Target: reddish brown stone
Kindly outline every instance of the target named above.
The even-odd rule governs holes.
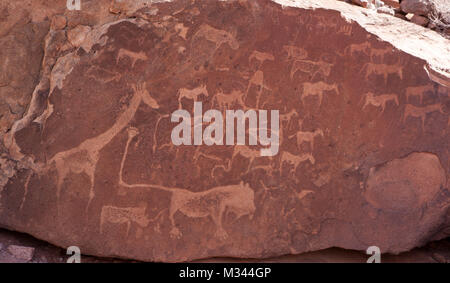
[[[35,236],[63,247],[80,246],[82,253],[156,261],[178,261],[221,256],[244,257],[264,257],[336,247],[364,250],[373,245],[379,246],[382,252],[398,253],[448,235],[450,195],[449,190],[449,129],[450,97],[445,72],[417,57],[431,58],[435,52],[414,53],[415,49],[405,48],[415,56],[398,49],[383,39],[392,34],[345,20],[338,11],[319,9],[283,8],[275,2],[262,1],[179,1],[156,4],[138,11],[133,18],[95,26],[69,49],[62,48],[67,42],[64,33],[51,34],[46,47],[45,66],[52,66],[41,78],[27,112],[11,129],[4,140],[8,158],[1,166],[14,167],[0,192],[0,224]],[[280,111],[280,151],[273,157],[260,157],[260,146],[174,146],[170,139],[173,126],[169,116],[180,107],[192,113],[193,101],[203,102],[203,110],[276,109]],[[446,67],[448,62],[444,51],[442,57],[428,62]],[[357,8],[341,3],[347,12]]]
[[[63,29],[65,28],[67,23],[67,18],[66,20],[65,16],[59,15],[57,15],[53,17],[51,24],[51,28],[55,30]]]

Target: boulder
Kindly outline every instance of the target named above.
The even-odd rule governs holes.
[[[406,17],[408,19],[412,22],[419,25],[423,26],[427,26],[429,22],[430,22],[428,18],[421,16],[413,14],[407,14]]]
[[[32,260],[34,253],[34,248],[30,247],[20,246],[14,245],[10,245],[9,247],[8,245],[7,251],[18,260],[22,260],[26,262]]]
[[[418,15],[427,15],[430,13],[432,6],[432,1],[428,0],[403,0],[400,4],[402,10],[406,13],[410,13]]]
[[[27,233],[62,247],[79,246],[82,254],[170,262],[215,257],[261,258],[287,254],[296,254],[333,247],[360,250],[376,245],[385,253],[399,253],[449,235],[450,218],[449,89],[450,43],[436,33],[391,16],[365,12],[360,8],[336,1],[191,1],[178,0],[137,7],[127,0],[113,9],[115,14],[125,16],[114,21],[74,24],[69,15],[67,27],[73,34],[52,30],[46,36],[41,74],[25,113],[15,121],[3,139],[2,169],[6,168],[0,183],[0,226]],[[229,110],[246,112],[261,130],[227,131]],[[192,137],[178,142],[182,128],[183,138],[192,130]],[[263,142],[265,136],[278,137],[271,143]],[[229,138],[230,134],[244,138],[243,142]],[[267,151],[269,144],[278,150]]]
[[[360,6],[366,8],[369,6],[369,1],[371,0],[351,0],[352,3]]]

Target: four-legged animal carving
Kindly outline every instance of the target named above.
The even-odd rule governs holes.
[[[321,81],[316,83],[311,83],[307,82],[303,84],[303,92],[301,95],[301,99],[304,104],[305,102],[305,98],[309,96],[318,96],[319,100],[319,106],[321,105],[323,98],[324,92],[327,91],[333,91],[333,90],[338,94],[339,94],[337,85],[335,84],[328,84]]]
[[[286,151],[281,152],[280,165],[280,173],[282,170],[283,163],[287,162],[288,163],[294,166],[294,167],[291,171],[295,172],[297,168],[300,164],[301,163],[308,160],[311,164],[315,164],[315,160],[313,156],[309,153],[298,156],[290,153]]]
[[[99,157],[100,152],[120,131],[126,127],[134,116],[141,102],[145,103],[153,109],[159,109],[159,104],[149,94],[144,83],[133,86],[134,93],[127,108],[118,118],[112,127],[101,134],[95,137],[87,139],[78,146],[65,151],[59,152],[52,157],[48,163],[49,166],[54,164],[58,174],[57,179],[57,200],[59,201],[61,189],[65,178],[71,172],[78,174],[84,173],[89,177],[90,181],[89,196],[88,203],[86,207],[86,214],[92,200],[95,196],[94,189],[94,181],[95,171]]]
[[[424,130],[424,126],[426,117],[427,114],[433,112],[438,111],[442,114],[444,114],[441,104],[435,104],[422,107],[417,107],[413,105],[409,104],[405,105],[405,109],[403,117],[403,122],[406,122],[407,117],[414,117],[421,118],[422,124],[422,130]]]
[[[321,129],[317,129],[312,132],[304,132],[300,131],[293,135],[289,136],[289,138],[296,136],[297,140],[297,146],[300,147],[300,145],[304,142],[309,142],[313,151],[314,147],[314,139],[319,135],[323,137],[324,135],[323,131]]]
[[[250,188],[248,184],[241,183],[236,185],[222,186],[215,187],[202,192],[192,192],[186,189],[169,187],[153,184],[128,184],[123,179],[123,169],[131,140],[138,134],[138,130],[134,128],[130,128],[127,142],[121,164],[119,175],[119,184],[127,188],[139,188],[151,190],[161,190],[171,193],[171,199],[169,209],[169,218],[172,225],[171,236],[179,238],[182,234],[175,224],[174,216],[176,212],[180,212],[186,216],[196,218],[211,217],[216,226],[216,236],[220,238],[226,238],[227,234],[223,227],[222,222],[223,216],[226,211],[233,212],[237,219],[247,214],[251,219],[255,211],[254,198],[254,191]]]
[[[364,110],[370,104],[376,107],[381,107],[382,111],[383,112],[384,112],[386,105],[388,101],[394,101],[398,107],[399,103],[398,98],[396,94],[385,94],[376,96],[371,92],[367,92],[365,98],[365,103],[363,107]]]

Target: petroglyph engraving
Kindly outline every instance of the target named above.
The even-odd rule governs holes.
[[[305,59],[307,56],[308,55],[306,50],[302,48],[290,45],[285,45],[282,49],[286,51],[288,56],[287,59],[290,60],[296,60]]]
[[[181,104],[182,98],[193,100],[193,102],[197,102],[199,96],[202,95],[209,96],[206,86],[207,85],[203,85],[193,89],[181,88],[178,92],[178,97],[179,109],[182,109],[182,102]]]
[[[134,93],[129,103],[129,105],[125,111],[121,113],[119,117],[113,125],[113,126],[98,136],[85,140],[77,147],[64,151],[58,153],[53,156],[48,163],[49,167],[54,164],[57,171],[57,200],[59,201],[61,189],[64,181],[69,173],[79,174],[83,173],[87,175],[90,181],[89,198],[86,209],[86,213],[91,202],[95,195],[94,191],[95,179],[95,171],[99,158],[99,153],[119,132],[127,126],[133,117],[142,101],[150,107],[154,109],[158,109],[160,105],[148,94],[145,83],[132,86]]]
[[[412,97],[419,96],[419,100],[421,105],[422,103],[424,94],[427,92],[434,92],[434,90],[432,86],[430,85],[426,85],[424,86],[420,86],[410,87],[406,88],[406,100],[409,101],[409,98]]]
[[[228,32],[223,30],[216,29],[206,24],[203,24],[195,34],[194,37],[194,41],[196,41],[198,37],[199,38],[204,38],[209,41],[215,43],[216,47],[215,48],[216,51],[223,44],[228,44],[231,48],[235,50],[239,48],[239,44],[237,40],[236,41],[235,36]]]
[[[272,61],[274,60],[274,56],[271,54],[257,51],[253,51],[250,57],[249,58],[249,62],[250,62],[255,59],[256,60],[259,62],[259,67],[265,62],[263,61],[269,60],[267,61]]]
[[[298,119],[299,115],[298,112],[294,109],[293,109],[287,113],[281,114],[280,115],[280,122],[282,126],[284,122],[288,123],[286,125],[286,129],[288,129],[290,124],[290,123],[294,117],[297,117]],[[280,138],[281,140],[283,136],[282,132],[283,132],[285,128],[281,126],[280,131]],[[300,128],[303,121],[304,120],[300,119],[298,121]]]
[[[352,44],[348,46],[345,48],[344,52],[353,56],[354,55],[358,52],[362,53],[368,56],[370,56],[371,61],[374,61],[375,58],[383,59],[385,55],[393,51],[392,50],[391,48],[379,49],[377,49],[373,48],[369,42],[363,42],[365,43],[356,44]]]
[[[280,115],[280,121],[283,122],[289,122],[295,117],[299,117],[299,116],[298,112],[294,109],[293,109],[287,113],[281,114]]]
[[[256,107],[259,107],[259,103],[262,92],[264,89],[270,91],[272,90],[264,84],[264,76],[263,71],[259,70],[257,70],[253,75],[249,82],[246,92],[246,98],[252,85],[256,85],[258,88],[258,95],[256,99]]]
[[[413,105],[409,104],[405,105],[405,109],[403,117],[403,122],[406,122],[407,118],[410,117],[421,118],[422,124],[422,128],[424,131],[424,127],[426,116],[427,114],[433,112],[438,111],[442,114],[444,114],[441,104],[435,104],[422,107],[417,107]]]
[[[315,131],[311,132],[304,132],[300,131],[293,135],[289,136],[289,138],[296,137],[297,141],[297,145],[300,149],[301,144],[304,142],[309,142],[313,151],[314,147],[314,140],[317,136],[321,136],[324,137],[324,134],[322,130],[320,129],[316,129]]]
[[[284,163],[287,162],[288,164],[293,165],[293,169],[289,170],[295,172],[298,166],[303,162],[308,161],[312,164],[315,164],[315,160],[313,156],[309,153],[298,156],[290,153],[286,151],[281,152],[280,165],[280,172],[282,172],[282,168]]]
[[[305,98],[309,96],[318,96],[319,102],[319,107],[322,103],[323,99],[324,91],[332,91],[334,90],[338,95],[339,93],[337,85],[338,84],[328,84],[321,81],[316,83],[311,83],[307,82],[303,84],[303,92],[301,95],[301,99],[304,104],[305,104]]]
[[[118,53],[116,60],[116,64],[118,64],[122,58],[123,59],[125,57],[129,57],[131,60],[131,67],[135,67],[134,66],[138,60],[142,60],[145,61],[149,59],[143,51],[137,53],[123,48],[119,50]]]
[[[370,55],[372,62],[374,59],[375,58],[384,59],[384,57],[385,55],[393,52],[394,51],[390,48],[385,48],[387,49],[370,49]]]
[[[363,42],[365,43],[355,44],[351,44],[344,49],[344,52],[353,56],[354,54],[358,52],[368,55],[368,53],[371,48],[371,44],[368,42]]]
[[[322,75],[323,77],[324,78],[329,76],[331,71],[332,64],[321,61],[316,62],[308,60],[296,60],[293,64],[290,74],[290,77],[292,80],[296,72],[300,71],[304,73],[311,74],[311,78],[313,78],[318,74]]]
[[[387,102],[392,101],[394,101],[397,106],[399,106],[399,103],[398,98],[396,94],[386,94],[375,96],[372,92],[368,92],[365,96],[365,103],[363,107],[363,111],[368,105],[372,105],[376,107],[381,107],[383,113],[385,109]]]
[[[122,75],[119,73],[110,71],[110,70],[105,69],[98,66],[93,66],[87,70],[86,73],[87,76],[103,83],[109,83],[113,81],[117,82],[121,79]]]
[[[132,222],[138,225],[143,228],[147,227],[150,221],[146,215],[146,207],[125,207],[103,206],[101,211],[100,220],[100,233],[103,234],[104,228],[105,223],[122,224],[127,224],[126,235],[128,237]]]
[[[243,145],[238,145],[234,147],[231,161],[233,161],[236,156],[239,155],[249,160],[249,164],[246,172],[248,172],[255,158],[260,157],[260,151],[258,150],[253,150],[247,146]]]
[[[401,80],[402,78],[403,80],[403,68],[399,66],[394,65],[380,64],[370,63],[368,63],[362,68],[366,70],[365,75],[365,79],[368,80],[370,75],[383,75],[384,81],[387,82],[388,75],[391,74],[397,74]]]
[[[220,91],[214,96],[212,101],[213,105],[217,102],[218,107],[223,111],[230,109],[235,105],[237,104],[238,105],[244,109],[246,109],[245,104],[243,100],[243,94],[241,91],[237,90],[233,90],[230,94],[226,94],[221,91]]]
[[[256,208],[254,204],[254,191],[249,185],[242,182],[236,185],[222,186],[215,187],[202,192],[193,192],[181,188],[169,187],[153,184],[127,184],[123,179],[123,170],[130,143],[134,137],[138,134],[138,130],[134,128],[130,128],[128,137],[121,163],[119,175],[119,185],[129,188],[138,188],[150,190],[161,190],[171,193],[171,199],[168,211],[172,228],[170,232],[171,237],[180,238],[182,234],[175,222],[174,217],[177,211],[190,218],[204,218],[210,216],[216,226],[215,236],[222,239],[226,239],[228,235],[224,229],[222,221],[224,213],[231,212],[235,214],[235,220],[247,215],[252,218]]]

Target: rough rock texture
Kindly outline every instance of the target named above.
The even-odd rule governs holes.
[[[34,248],[33,259],[28,262],[35,263],[66,263],[73,254],[67,255],[66,249],[57,247],[43,241],[38,240],[26,234],[0,229],[0,263],[9,262],[25,262],[22,260],[18,259],[7,251],[6,247],[12,245],[16,245]],[[259,262],[263,263],[272,262],[318,262],[331,263],[335,262],[350,263],[365,263],[370,256],[364,251],[353,251],[335,248],[328,249],[295,255],[285,255],[277,257],[253,259],[225,258],[209,258],[192,261],[195,262],[225,262],[229,263],[244,262]],[[415,263],[413,262],[422,263],[450,262],[450,239],[446,239],[432,242],[423,247],[417,248],[407,252],[396,255],[383,254],[380,261],[384,263],[406,262]],[[92,263],[135,262],[123,259],[93,257],[82,254],[80,260],[83,263]]]
[[[34,252],[34,248],[30,247],[20,246],[14,245],[10,245],[7,249],[9,253],[19,260],[29,261],[33,258]]]
[[[450,131],[450,83],[446,71],[450,66],[449,41],[430,31],[388,15],[366,13],[364,9],[333,1],[276,1],[260,1],[183,1],[135,6],[126,1],[108,7],[108,11],[125,18],[111,22],[109,16],[77,22],[68,15],[66,24],[56,18],[46,37],[38,82],[23,117],[11,126],[4,137],[5,152],[1,160],[0,225],[25,232],[63,247],[80,246],[82,253],[157,261],[178,261],[221,256],[244,257],[264,257],[317,250],[330,247],[364,250],[371,245],[378,245],[383,252],[398,253],[450,235],[449,149]],[[171,113],[181,107],[192,113],[193,101],[203,101],[203,109],[280,109],[280,152],[272,157],[261,157],[258,146],[174,146],[169,138],[175,124],[170,122]],[[404,29],[392,29],[400,23],[404,23]]]
[[[403,0],[400,5],[402,10],[407,13],[410,13],[418,15],[427,15],[430,13],[432,6],[432,1],[428,0]]]

